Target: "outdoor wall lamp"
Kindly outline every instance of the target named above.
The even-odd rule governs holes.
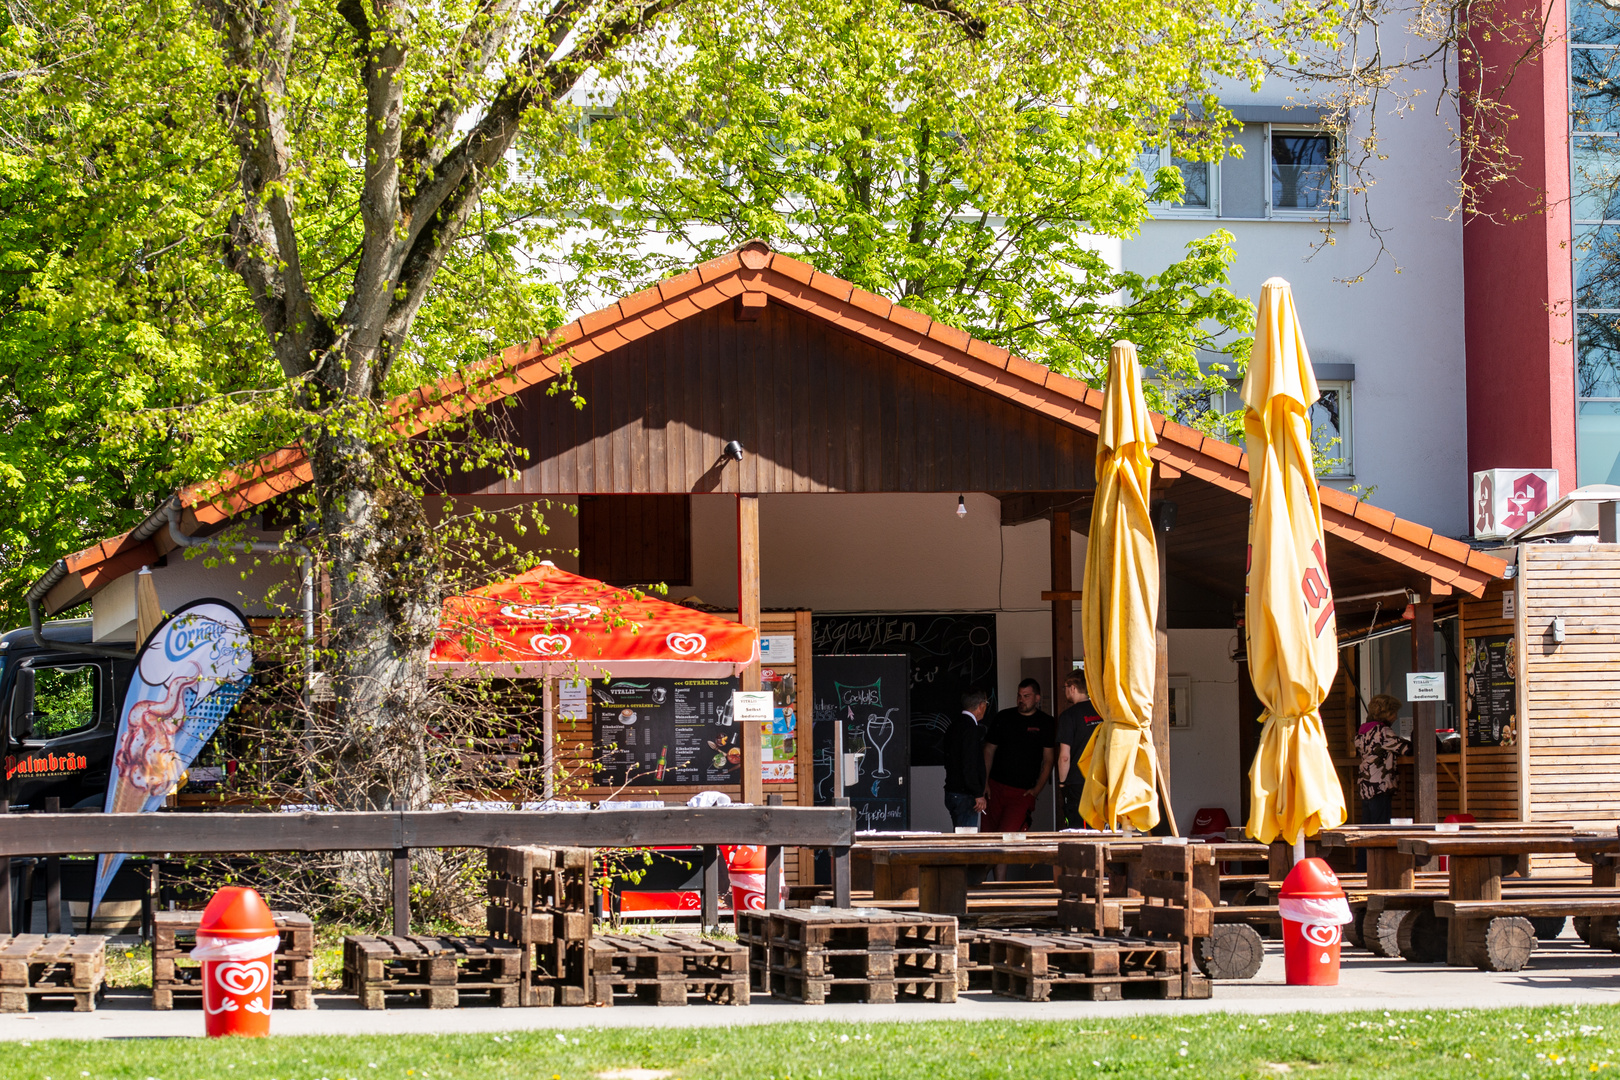
[[[1548,630],[1554,644],[1560,644],[1564,643],[1566,637],[1565,622],[1564,617],[1554,617],[1549,625]]]
[[[967,514],[967,509],[965,505],[965,496],[959,494],[958,504],[955,513],[960,518],[964,518]]]
[[[738,462],[742,462],[744,457],[744,450],[740,442],[736,440],[731,440],[726,443],[723,449],[722,454],[723,458],[730,459]]]

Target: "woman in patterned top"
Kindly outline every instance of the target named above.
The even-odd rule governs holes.
[[[1390,726],[1399,711],[1400,702],[1389,694],[1378,694],[1367,705],[1368,720],[1359,728],[1354,742],[1359,761],[1357,781],[1358,793],[1361,803],[1361,824],[1387,824],[1391,817],[1393,791],[1397,781],[1397,761],[1407,745]]]

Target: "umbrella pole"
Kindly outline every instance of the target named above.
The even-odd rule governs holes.
[[[554,734],[555,704],[554,681],[549,675],[543,675],[543,739],[544,745],[542,757],[543,767],[542,797],[548,801],[554,798]]]
[[[1302,831],[1293,844],[1294,864],[1297,865],[1306,858],[1305,837]]]
[[[1162,773],[1155,769],[1155,778],[1164,814],[1164,819],[1168,824],[1171,836],[1176,837],[1181,836],[1172,806],[1169,793]]]

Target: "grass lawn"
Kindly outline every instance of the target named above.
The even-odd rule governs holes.
[[[1267,1017],[1224,1015],[1029,1022],[994,1021],[879,1024],[801,1023],[706,1029],[598,1029],[501,1035],[316,1037],[232,1041],[182,1040],[4,1043],[0,1075],[12,1080],[129,1078],[143,1080],[576,1080],[887,1078],[925,1080],[1018,1077],[1295,1077],[1400,1080],[1419,1077],[1522,1078],[1620,1073],[1620,1006],[1491,1011],[1441,1010],[1425,1013],[1292,1014]]]

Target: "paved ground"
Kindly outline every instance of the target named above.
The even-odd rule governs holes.
[[[1255,980],[1217,984],[1213,999],[1195,1002],[1161,1001],[1022,1003],[974,991],[952,1005],[915,1004],[802,1006],[757,997],[747,1009],[714,1006],[521,1009],[472,1008],[436,1011],[416,1007],[364,1012],[350,996],[317,996],[317,1011],[276,1011],[272,1027],[277,1034],[456,1033],[619,1026],[723,1026],[805,1020],[862,1021],[1091,1018],[1126,1015],[1224,1011],[1260,1014],[1304,1010],[1318,1012],[1575,1004],[1620,1004],[1620,955],[1589,950],[1567,932],[1563,940],[1543,944],[1527,969],[1517,973],[1494,973],[1377,959],[1357,950],[1346,955],[1339,987],[1286,987],[1279,943],[1268,943],[1267,961]],[[147,994],[113,991],[94,1015],[63,1012],[0,1016],[0,1039],[186,1037],[202,1034],[200,1011],[152,1012]]]

